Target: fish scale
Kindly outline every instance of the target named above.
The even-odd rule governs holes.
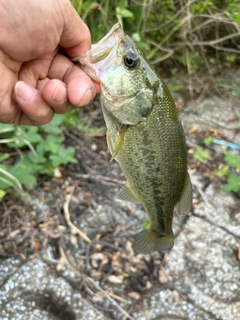
[[[174,102],[165,84],[148,62],[131,38],[126,35],[118,23],[111,29],[109,33],[84,56],[79,59],[84,71],[101,84],[101,103],[107,130],[107,138],[108,146],[113,158],[117,161],[122,169],[127,181],[126,185],[121,189],[118,195],[119,199],[128,201],[139,202],[143,204],[150,221],[149,227],[143,230],[134,237],[133,247],[137,252],[148,253],[158,250],[170,250],[174,242],[172,223],[174,211],[185,214],[190,211],[192,195],[190,179],[187,171],[186,148],[184,133],[180,122]],[[104,44],[109,52],[103,53]],[[98,58],[98,45],[100,49]]]

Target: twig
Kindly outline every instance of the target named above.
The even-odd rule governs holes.
[[[211,208],[213,207],[210,202],[209,202],[207,198],[202,190],[202,189],[199,184],[196,178],[192,176],[194,175],[190,173],[192,172],[189,172],[190,177],[192,182],[197,188],[203,200],[207,206],[207,207]]]
[[[113,298],[124,303],[130,304],[129,303],[129,301],[125,300],[125,299],[110,292],[107,292],[108,295]]]
[[[10,242],[14,241],[21,240],[20,242],[22,242],[27,239],[32,237],[41,236],[39,235],[49,236],[51,238],[58,238],[63,234],[68,234],[69,232],[70,231],[66,230],[62,232],[62,234],[58,232],[58,233],[51,232],[47,231],[43,231],[30,234],[26,235],[21,235],[9,238],[9,237],[0,239],[0,243]]]
[[[209,41],[205,41],[191,42],[191,45],[194,46],[215,46],[217,44],[233,38],[238,37],[240,36],[240,32],[237,32],[214,40]],[[186,45],[186,43],[184,42],[175,42],[171,45],[173,46]]]
[[[104,176],[100,175],[88,174],[77,174],[73,176],[75,177],[85,179],[90,179],[96,181],[102,182],[103,181],[109,182],[112,183],[110,182],[121,184],[125,184],[126,182],[122,180],[117,179]]]
[[[68,225],[72,230],[73,233],[76,234],[77,234],[84,240],[88,243],[91,243],[91,239],[84,233],[73,224],[70,219],[69,207],[70,201],[71,201],[73,192],[72,193],[67,195],[66,198],[66,200],[63,206],[64,210],[64,216]]]
[[[85,276],[85,280],[92,284],[97,290],[101,291],[108,300],[123,314],[124,314],[128,319],[133,320],[135,319],[131,317],[117,302],[106,292],[91,278],[87,276]]]
[[[58,246],[61,257],[63,260],[62,262],[60,258],[60,264],[65,264],[76,274],[80,277],[81,275],[81,273],[73,266],[69,260],[69,259],[63,248],[63,243],[61,239],[60,238],[59,246]]]

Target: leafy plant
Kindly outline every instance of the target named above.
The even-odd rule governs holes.
[[[21,184],[36,184],[37,175],[42,174],[53,175],[56,168],[63,164],[77,162],[74,156],[74,147],[63,147],[64,136],[60,127],[64,118],[63,116],[55,116],[51,122],[51,123],[41,127],[17,126],[0,124],[0,143],[4,152],[0,157],[0,195],[2,198],[5,194],[4,190],[11,186],[21,189]]]
[[[213,175],[220,178],[226,177],[227,179],[227,184],[224,185],[224,190],[230,192],[239,192],[240,190],[240,154],[235,154],[228,151],[226,151],[224,159],[227,163],[227,165],[220,165],[218,169],[214,170]],[[213,137],[208,137],[203,140],[203,143],[207,146],[211,145],[213,143],[221,144],[227,146],[235,147],[238,146],[232,143],[221,141],[211,138]],[[197,148],[195,151],[196,152],[195,157],[195,159],[200,160],[201,157],[204,158],[204,153]]]
[[[201,148],[203,147],[198,147],[194,150],[193,157],[196,161],[197,160],[201,162],[203,162],[209,158],[209,151],[206,149]]]
[[[224,187],[224,190],[227,191],[239,192],[240,190],[240,156],[239,154],[235,155],[229,152],[226,152],[225,159],[225,160],[228,164],[230,168],[234,168],[235,170],[235,174],[229,173],[227,173],[227,177],[228,179],[227,183]]]
[[[240,20],[239,0],[207,1],[204,0],[192,1],[185,0],[181,1],[167,0],[151,1],[97,0],[93,1],[89,0],[72,0],[72,3],[91,31],[92,42],[95,43],[104,36],[111,27],[118,21],[123,23],[125,32],[132,37],[145,52],[148,59],[158,67],[167,70],[172,74],[172,70],[178,69],[187,71],[189,74],[193,74],[197,71],[203,71],[211,69],[213,74],[216,70],[216,66],[220,71],[223,66],[231,66],[238,61],[240,50],[239,44],[240,30],[239,26]]]

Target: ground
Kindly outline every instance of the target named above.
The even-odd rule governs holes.
[[[213,171],[223,163],[225,150],[222,146],[216,145],[209,147],[210,158],[202,162],[193,159],[193,150],[208,136],[240,145],[239,129],[240,121],[240,92],[223,91],[209,95],[206,90],[193,99],[181,94],[174,96],[182,121],[186,135],[188,150],[189,170],[193,186],[193,206],[189,215],[182,217],[175,216],[174,221],[175,244],[173,249],[166,253],[161,252],[148,255],[135,254],[131,247],[133,237],[142,227],[147,218],[141,205],[119,201],[114,198],[126,179],[115,161],[110,162],[110,155],[105,142],[104,130],[92,136],[83,135],[75,130],[65,131],[68,145],[75,145],[78,163],[61,167],[55,178],[42,178],[39,184],[21,196],[10,195],[0,206],[1,227],[0,232],[0,319],[122,319],[148,319],[235,320],[240,319],[240,222],[239,195],[223,191],[224,181],[213,176]],[[86,108],[83,115],[90,125],[103,126],[103,121],[97,100],[91,107]],[[240,73],[234,71],[234,80],[239,81]]]

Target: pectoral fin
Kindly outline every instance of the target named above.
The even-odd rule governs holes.
[[[130,188],[128,184],[124,185],[120,190],[119,193],[118,193],[116,198],[120,200],[127,201],[131,202],[140,203],[140,202],[133,193]]]
[[[176,204],[175,208],[178,214],[181,215],[187,214],[191,210],[192,202],[192,188],[190,178],[188,172],[187,172],[185,180],[185,182],[181,197],[177,204]]]
[[[107,136],[107,141],[108,147],[112,155],[111,160],[109,161],[111,161],[115,158],[119,151],[121,147],[124,140],[124,135],[126,128],[126,126],[122,126],[120,130],[119,130],[117,134],[117,138],[114,145],[113,144],[111,139],[108,133],[107,132],[106,138]]]

